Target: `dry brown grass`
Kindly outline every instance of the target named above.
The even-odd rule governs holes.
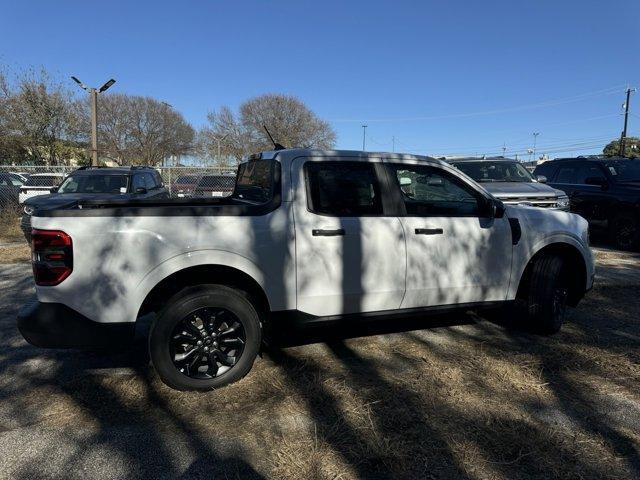
[[[0,243],[9,242],[24,241],[24,237],[20,227],[20,215],[18,209],[2,209],[0,212]]]
[[[24,241],[23,244],[14,245],[10,245],[0,246],[0,264],[15,263],[27,262],[30,261],[31,255],[31,251],[29,246]]]

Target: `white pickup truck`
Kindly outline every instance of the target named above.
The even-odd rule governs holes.
[[[33,265],[38,301],[24,307],[18,317],[18,326],[26,341],[41,347],[79,347],[122,344],[134,331],[137,318],[155,311],[156,316],[149,335],[150,358],[164,383],[176,389],[207,390],[238,380],[249,372],[262,343],[262,327],[287,316],[302,320],[349,319],[365,316],[380,316],[504,305],[520,305],[521,318],[542,332],[551,333],[560,329],[567,305],[575,306],[593,283],[594,265],[588,242],[587,221],[567,212],[504,205],[463,173],[440,160],[397,154],[292,149],[263,152],[241,164],[232,196],[220,199],[197,199],[81,201],[70,208],[33,212]]]

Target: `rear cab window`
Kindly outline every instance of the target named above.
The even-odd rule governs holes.
[[[239,165],[235,186],[232,197],[239,200],[262,204],[271,201],[274,197],[276,186],[276,176],[278,173],[279,163],[274,160],[251,160]],[[230,181],[234,177],[229,177]]]

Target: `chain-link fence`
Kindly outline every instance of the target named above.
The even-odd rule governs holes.
[[[114,198],[124,193],[135,195],[182,197],[223,197],[231,194],[234,186],[236,169],[211,166],[175,166],[154,168],[159,174],[162,180],[162,185],[158,186],[157,177],[150,175],[151,170],[146,168],[134,168],[127,172],[123,172],[118,182],[109,181],[99,172],[104,172],[108,169],[94,169],[95,173],[65,185],[64,191],[68,193],[99,194],[103,195],[113,193]],[[67,176],[78,169],[77,167],[57,166],[30,166],[26,165],[10,166],[0,166],[0,206],[1,210],[19,209],[19,205],[27,198],[34,196],[50,193],[52,188],[60,185]]]

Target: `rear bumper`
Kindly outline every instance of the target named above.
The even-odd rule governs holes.
[[[24,306],[19,313],[17,319],[17,325],[20,332],[26,341],[35,346],[47,348],[105,347],[117,347],[133,340],[135,329],[135,323],[130,322],[116,323],[101,323],[95,322],[63,304],[55,303],[43,303],[35,301]]]

